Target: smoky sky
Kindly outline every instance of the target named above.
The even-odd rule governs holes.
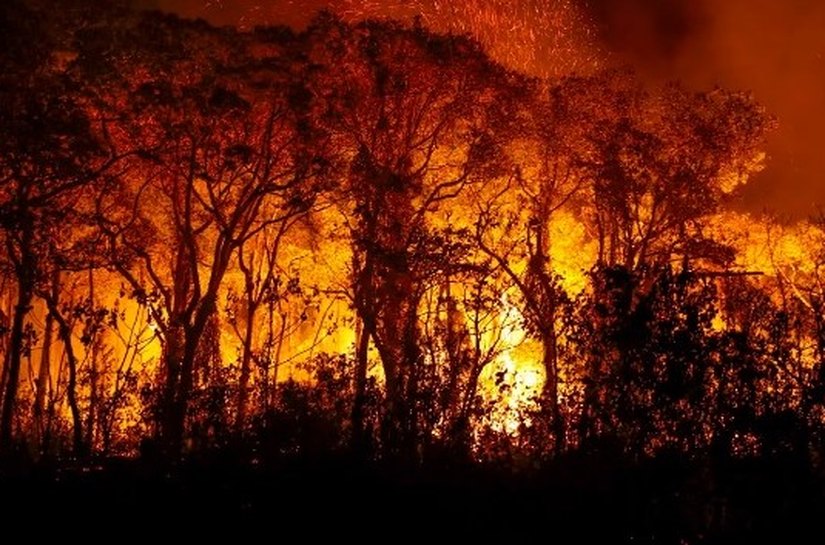
[[[604,45],[622,61],[631,64],[644,75],[655,80],[677,79],[694,88],[701,89],[717,85],[735,90],[749,90],[778,119],[779,127],[769,141],[767,168],[748,185],[744,193],[746,207],[751,210],[767,209],[796,217],[804,217],[817,212],[817,205],[825,205],[825,37],[825,3],[818,0],[589,0],[589,11]]]
[[[813,215],[819,205],[825,205],[825,3],[820,0],[577,0],[595,29],[596,37],[613,62],[631,65],[644,77],[654,82],[677,80],[697,90],[719,86],[730,89],[750,91],[778,119],[779,127],[768,143],[767,168],[750,182],[743,193],[745,208],[754,211],[769,210],[797,218]],[[144,5],[176,12],[186,16],[202,16],[218,24],[233,24],[244,16],[266,22],[301,25],[318,9],[331,3],[323,0],[137,0]],[[403,5],[397,0],[363,0],[374,4]]]

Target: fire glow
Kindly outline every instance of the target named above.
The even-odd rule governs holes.
[[[456,448],[476,459],[494,458],[509,448],[557,456],[609,431],[646,453],[675,445],[709,444],[723,436],[732,450],[745,449],[725,427],[732,418],[721,399],[740,376],[729,361],[742,342],[786,359],[758,361],[753,396],[735,406],[753,403],[759,416],[772,407],[818,413],[806,396],[825,378],[820,361],[822,223],[785,223],[732,211],[739,191],[766,165],[765,140],[776,124],[750,94],[719,89],[698,93],[675,84],[652,85],[606,63],[582,14],[570,2],[540,3],[484,2],[459,19],[451,2],[395,5],[345,2],[311,20],[301,32],[271,27],[218,28],[153,12],[76,10],[74,27],[43,14],[58,43],[43,45],[35,71],[9,65],[27,78],[7,92],[16,107],[2,164],[3,262],[3,447],[17,442],[34,452],[133,454],[148,437],[174,456],[279,428],[287,417],[330,424],[332,448],[357,447],[372,456],[423,457],[439,448]],[[557,31],[548,37],[526,22],[534,18]],[[771,308],[762,323],[755,308]]]

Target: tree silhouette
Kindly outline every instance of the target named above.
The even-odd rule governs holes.
[[[22,355],[25,350],[25,325],[37,285],[47,280],[49,252],[61,235],[58,225],[66,219],[81,192],[100,177],[118,158],[94,135],[93,122],[84,109],[81,94],[83,83],[67,71],[56,46],[47,36],[41,36],[34,47],[13,49],[4,57],[2,111],[3,122],[2,185],[0,196],[0,226],[16,285],[17,297],[11,325],[4,386],[2,417],[0,421],[0,446],[9,447],[12,436]],[[12,29],[11,42],[20,45],[24,40],[18,33],[26,32],[25,28]],[[33,25],[38,32],[46,32],[47,26]],[[10,9],[25,9],[15,2]],[[35,21],[38,14],[28,13]],[[16,17],[25,18],[19,11]]]
[[[270,69],[273,59],[244,59],[225,65],[218,62],[202,65],[210,40],[188,44],[192,53],[164,68],[184,71],[178,80],[163,78],[135,83],[131,91],[132,117],[127,120],[121,136],[141,143],[141,159],[121,182],[128,209],[104,196],[100,205],[104,218],[102,226],[108,237],[113,265],[128,282],[141,304],[149,304],[163,340],[165,376],[161,404],[160,431],[171,456],[180,451],[188,405],[194,384],[199,342],[215,314],[223,279],[238,249],[259,232],[310,210],[320,188],[316,176],[323,168],[318,149],[306,148],[308,142],[319,145],[302,109],[291,72]],[[172,32],[164,21],[160,21],[156,32]],[[219,75],[241,70],[246,78]],[[131,227],[136,223],[145,226],[144,235]],[[140,265],[136,270],[127,259],[132,255]],[[211,36],[221,47],[232,49],[218,38]],[[153,205],[163,207],[160,216]]]
[[[406,29],[390,24],[365,23],[351,29],[329,16],[318,19],[309,31],[310,40],[318,44],[317,54],[331,71],[324,76],[325,98],[329,105],[327,122],[336,135],[337,148],[343,152],[349,168],[346,190],[352,207],[353,273],[354,305],[366,333],[379,353],[386,381],[387,411],[384,440],[390,451],[397,449],[403,457],[412,452],[417,436],[419,380],[423,371],[418,310],[429,282],[441,265],[433,251],[433,215],[459,194],[492,158],[484,112],[494,99],[497,81],[503,76],[478,50],[476,45],[461,39],[432,36],[422,29]],[[358,351],[363,362],[364,345]]]
[[[613,70],[546,80],[506,71],[469,38],[436,34],[421,26],[388,21],[351,22],[322,13],[302,32],[272,26],[241,30],[98,2],[13,2],[2,6],[3,17],[22,22],[5,36],[0,91],[0,291],[3,295],[0,441],[4,450],[26,442],[38,456],[70,454],[82,464],[99,455],[134,454],[200,463],[216,454],[254,461],[317,460],[330,455],[409,466],[491,468],[581,476],[597,468],[690,467],[701,494],[723,494],[722,472],[745,460],[815,466],[821,456],[825,341],[820,274],[822,224],[804,224],[809,239],[795,242],[800,258],[756,267],[750,240],[735,238],[734,230],[763,228],[753,217],[731,221],[727,208],[749,176],[761,169],[763,139],[774,123],[750,95],[720,90],[696,93],[674,84],[649,85],[628,71]]]

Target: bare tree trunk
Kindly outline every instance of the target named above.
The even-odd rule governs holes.
[[[72,327],[66,317],[61,314],[59,306],[59,272],[56,272],[53,280],[52,291],[43,296],[49,311],[49,317],[53,318],[58,324],[58,335],[64,347],[68,369],[67,399],[72,419],[73,450],[75,455],[82,457],[88,454],[88,444],[84,441],[83,424],[77,396],[77,388],[79,364],[72,342]],[[50,376],[46,373],[46,379]]]
[[[2,417],[0,424],[0,445],[7,448],[11,443],[13,421],[15,409],[24,339],[24,327],[25,317],[29,310],[32,298],[31,291],[21,290],[16,306],[10,334],[10,353],[6,383],[6,388],[3,400]]]
[[[163,434],[167,449],[167,454],[174,458],[178,457],[182,451],[189,400],[194,378],[194,366],[199,340],[204,328],[197,332],[188,328],[184,337],[183,348],[179,364],[180,373],[176,388],[171,391],[171,399],[167,405],[164,421],[164,430]]]
[[[564,420],[559,401],[558,355],[556,321],[558,298],[552,275],[552,270],[550,261],[549,216],[540,212],[535,218],[534,244],[531,249],[532,254],[528,266],[528,272],[534,284],[534,319],[539,329],[543,352],[543,365],[545,372],[545,381],[542,392],[543,398],[549,402],[554,440],[554,453],[559,454],[565,449],[565,429]]]
[[[237,405],[236,426],[237,433],[242,433],[245,425],[249,390],[249,384],[251,372],[251,363],[253,336],[253,329],[256,305],[249,297],[247,303],[246,329],[244,333],[243,348]]]
[[[10,334],[10,340],[8,364],[5,393],[3,398],[2,413],[0,417],[0,451],[8,448],[11,444],[13,423],[16,406],[22,355],[24,347],[24,331],[25,319],[30,310],[33,297],[34,272],[33,259],[29,245],[30,237],[24,236],[23,247],[21,251],[21,263],[18,267],[18,294]]]
[[[54,316],[50,310],[45,319],[41,360],[36,385],[36,393],[33,411],[37,435],[38,447],[43,453],[49,449],[44,440],[45,434],[45,428],[43,420],[47,388],[49,387],[52,337],[54,326]],[[56,301],[59,296],[60,269],[55,268],[52,274],[51,289],[51,297]]]
[[[364,428],[364,410],[366,399],[368,360],[369,333],[360,321],[357,333],[358,337],[356,351],[356,366],[354,380],[354,395],[351,419],[353,434],[352,438],[354,451],[359,455],[364,453],[366,446],[366,436]]]
[[[90,371],[89,378],[90,382],[89,399],[86,426],[86,436],[85,443],[88,447],[90,452],[94,450],[95,444],[95,431],[99,400],[98,367],[98,338],[96,330],[91,337],[89,347],[90,353]],[[89,268],[89,300],[91,312],[95,313],[94,286],[93,270]]]
[[[383,427],[383,441],[397,461],[406,464],[414,464],[416,460],[418,433],[418,420],[417,407],[419,400],[418,381],[420,370],[420,356],[416,309],[418,304],[417,292],[412,289],[401,291],[403,297],[395,300],[383,299],[396,308],[398,312],[384,312],[377,331],[382,346],[378,349],[385,373],[387,407]]]
[[[270,300],[267,304],[267,340],[265,344],[266,350],[266,355],[264,359],[264,365],[262,381],[262,390],[261,394],[262,398],[262,404],[266,420],[268,419],[271,408],[272,393],[270,383],[270,369],[272,361],[272,345],[274,337],[274,303]]]
[[[277,339],[276,349],[273,361],[273,371],[272,386],[273,400],[276,393],[277,393],[278,385],[279,371],[281,363],[282,351],[285,338],[287,323],[287,314],[284,310],[279,313],[280,321],[280,326]]]
[[[180,374],[177,388],[173,393],[173,397],[165,421],[166,429],[164,435],[167,442],[168,454],[176,458],[182,451],[185,427],[189,404],[194,383],[195,362],[201,338],[206,330],[207,323],[214,314],[216,307],[217,294],[210,291],[203,298],[195,313],[194,319],[191,326],[184,329],[183,353],[180,362]]]
[[[421,371],[421,354],[420,350],[416,309],[417,303],[412,306],[412,316],[408,318],[405,330],[405,342],[404,359],[406,383],[405,400],[408,407],[405,415],[407,419],[404,428],[404,452],[414,460],[419,440],[420,424],[420,417],[419,413],[420,399],[419,383]]]
[[[77,397],[77,385],[78,363],[76,355],[73,348],[72,339],[72,329],[68,322],[59,312],[56,301],[48,301],[50,313],[54,315],[54,319],[58,322],[58,332],[65,349],[69,375],[67,387],[67,399],[72,417],[73,429],[73,447],[74,453],[78,456],[85,456],[87,452],[84,442],[83,425]]]
[[[183,326],[178,323],[172,322],[165,333],[165,344],[163,351],[162,389],[159,393],[156,429],[159,439],[164,445],[170,441],[167,437],[168,429],[175,400],[175,394],[179,377],[181,362],[183,355]]]
[[[8,378],[8,373],[10,365],[10,349],[7,342],[6,350],[3,355],[2,362],[2,371],[0,371],[0,407],[2,407],[3,401],[5,397],[4,395]]]
[[[169,454],[176,457],[181,453],[183,447],[184,431],[188,409],[190,395],[193,383],[193,374],[199,336],[189,331],[185,338],[183,355],[180,366],[181,370],[178,388],[174,395],[168,416],[166,437],[168,441]]]
[[[553,421],[554,451],[557,455],[563,452],[566,446],[564,417],[559,400],[558,359],[557,348],[557,338],[554,325],[550,324],[542,336],[543,354],[543,363],[546,377],[543,389],[543,396],[550,404],[551,417]]]
[[[0,372],[0,407],[1,407],[7,382],[9,366],[10,346],[10,342],[6,334],[2,336],[2,372]],[[0,327],[6,328],[10,327],[8,321],[13,315],[14,301],[14,297],[10,289],[6,301],[6,310],[0,311],[0,315],[3,319]],[[5,282],[3,287],[5,292]],[[5,333],[9,333],[7,329]]]
[[[97,339],[92,339],[92,343],[89,348],[91,350],[89,374],[89,398],[86,422],[86,436],[85,443],[92,452],[95,446],[95,434],[100,397],[98,376],[99,372],[97,359],[98,353]]]

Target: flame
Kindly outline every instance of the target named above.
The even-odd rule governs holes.
[[[524,318],[516,306],[511,303],[506,291],[501,297],[501,306],[498,317],[501,329],[501,350],[482,378],[482,394],[487,401],[493,405],[484,422],[492,429],[513,436],[518,435],[520,427],[532,425],[530,412],[538,408],[537,399],[542,389],[545,378],[540,363],[540,349],[535,342],[528,338],[522,326]]]
[[[357,316],[351,305],[352,247],[344,215],[331,205],[287,233],[275,263],[268,263],[257,274],[273,273],[277,278],[274,295],[245,326],[254,330],[250,348],[258,354],[265,350],[276,352],[272,377],[256,375],[251,380],[273,388],[284,380],[313,381],[312,371],[307,364],[320,354],[355,354]],[[436,0],[395,3],[342,0],[333,4],[348,20],[387,15],[409,17],[421,16],[424,24],[440,31],[473,34],[499,60],[529,73],[554,76],[596,67],[601,62],[574,2],[563,0],[538,0],[516,3],[494,0],[472,3],[458,11],[452,3]],[[540,342],[528,335],[515,286],[518,279],[503,283],[489,327],[474,331],[482,352],[494,354],[480,376],[480,394],[489,409],[476,425],[515,438],[534,424],[533,415],[546,380]],[[122,406],[115,434],[126,436],[144,420],[140,387],[161,384],[163,348],[162,316],[111,288],[118,281],[115,272],[97,272],[101,285],[110,284],[95,304],[118,308],[121,316],[106,331],[103,340],[111,349],[101,383],[108,396],[118,391],[121,371],[127,363],[138,375],[133,390]],[[785,225],[744,214],[726,212],[704,219],[712,239],[724,241],[737,250],[737,269],[760,271],[793,285],[817,274],[822,258],[817,249],[825,246],[822,227],[808,223]],[[572,200],[570,206],[554,209],[546,224],[550,257],[548,267],[571,298],[588,290],[590,270],[596,262],[597,244]],[[478,203],[487,197],[472,187],[426,218],[427,227],[436,230],[457,226],[471,232]],[[244,345],[229,318],[230,310],[222,308],[218,311],[217,355],[211,363],[218,372],[235,379]],[[467,161],[468,147],[452,143],[430,151],[427,160],[440,166],[427,176],[451,178]],[[513,239],[528,230],[524,204],[514,190],[500,194],[515,224],[488,235],[493,239]],[[728,194],[747,181],[743,174],[759,171],[765,156],[762,152],[721,174],[721,191]],[[559,394],[563,401],[574,397],[583,387],[577,376],[577,361],[559,368]],[[537,150],[526,145],[513,153],[526,178],[540,181],[542,174],[533,164]],[[244,291],[244,277],[238,269],[229,269],[218,297],[223,302]],[[522,240],[515,240],[510,260],[511,277],[523,277],[527,264]],[[643,195],[637,204],[638,224],[652,224],[657,210],[650,194]],[[70,341],[88,373],[94,348],[75,339]],[[65,389],[65,362],[55,357],[51,371],[61,389]],[[70,412],[64,399],[59,397],[59,411],[68,421]],[[37,327],[43,329],[43,309],[32,313]],[[152,211],[159,224],[165,221],[163,207]],[[91,405],[89,387],[82,387],[82,402]],[[728,326],[719,315],[713,325],[721,331]],[[369,372],[381,381],[381,367],[375,364]],[[206,179],[199,179],[200,193],[207,194]],[[436,364],[444,364],[443,353],[432,357]],[[472,325],[469,315],[463,315],[468,331]],[[421,314],[421,324],[434,317]],[[265,344],[278,343],[276,351]]]

